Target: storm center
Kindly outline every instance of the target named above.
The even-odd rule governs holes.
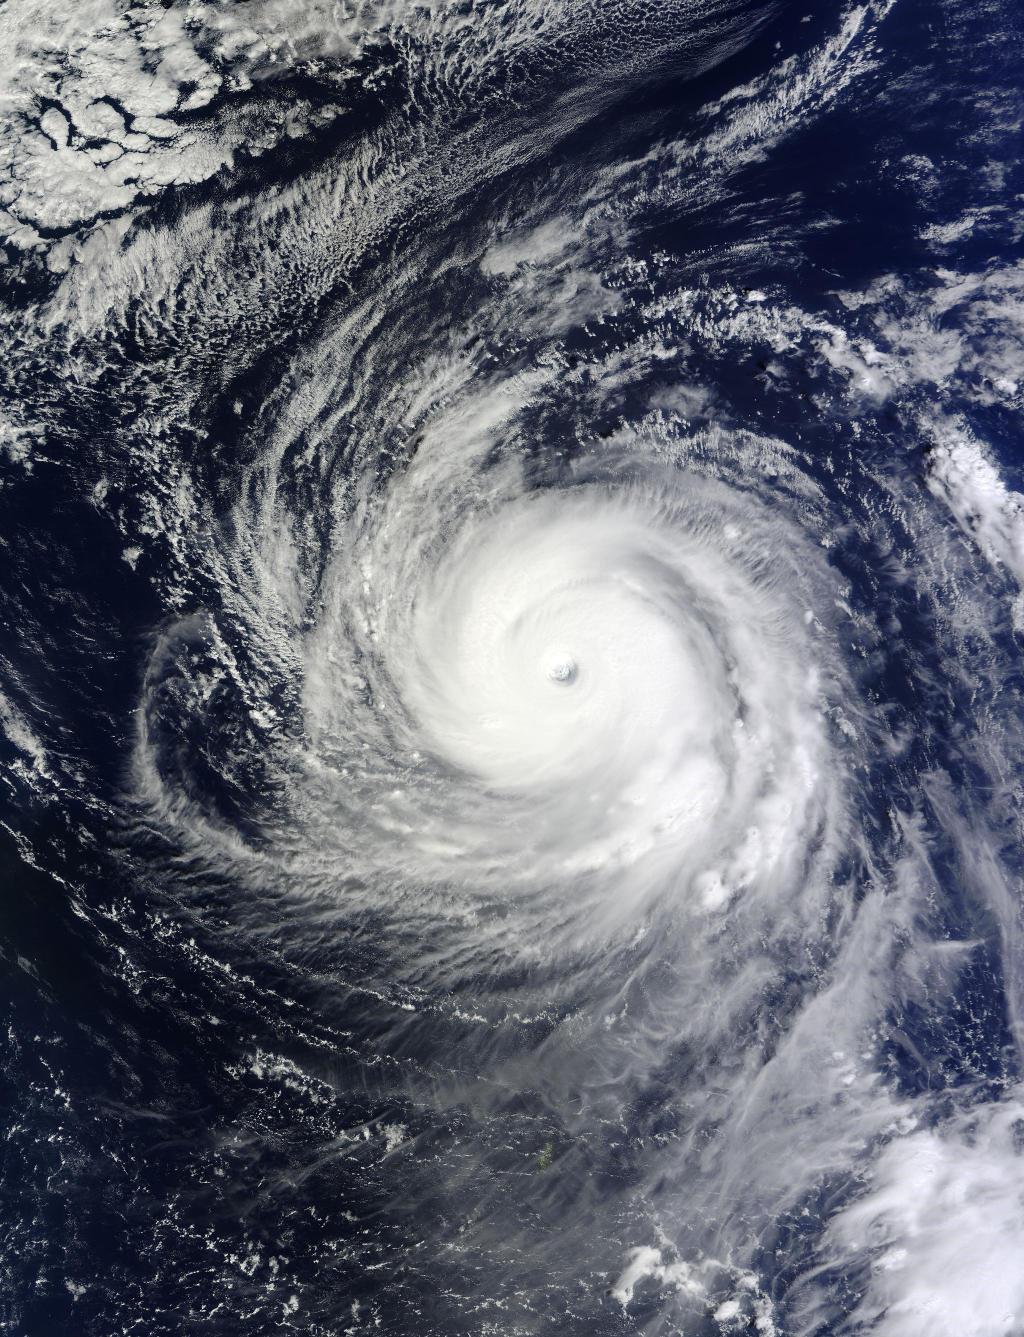
[[[570,684],[576,680],[578,669],[576,662],[571,656],[559,655],[550,661],[547,672],[547,676],[551,681],[562,684]]]

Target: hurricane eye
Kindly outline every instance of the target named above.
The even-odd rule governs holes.
[[[550,680],[556,683],[568,686],[575,682],[578,676],[578,665],[571,656],[560,655],[550,661],[547,670],[547,675]]]

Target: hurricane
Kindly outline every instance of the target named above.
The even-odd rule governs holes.
[[[822,6],[712,0],[428,0],[427,4],[98,0],[85,7],[12,0],[0,13],[4,350],[0,415],[0,732],[5,980],[2,1322],[12,1334],[525,1336],[1020,1337],[1024,1332],[1024,921],[1021,894],[1024,584],[1024,271],[1020,256],[1018,17],[1010,5],[884,0]]]

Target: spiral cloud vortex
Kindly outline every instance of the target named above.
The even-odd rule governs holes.
[[[1024,283],[1018,259],[1020,85],[1002,5],[981,20],[942,0],[940,22],[905,0],[816,9],[697,0],[480,0],[474,3],[96,5],[62,20],[11,0],[7,169],[0,219],[12,258],[0,441],[4,555],[0,706],[11,876],[12,1047],[2,1070],[12,1095],[5,1319],[12,1331],[334,1337],[616,1337],[1019,1337],[1024,1331],[1022,796],[1024,521],[1020,448]]]

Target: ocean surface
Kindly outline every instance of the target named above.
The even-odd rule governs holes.
[[[1009,0],[868,0],[867,4],[642,0],[164,0],[8,0],[0,16],[0,962],[6,1024],[0,1054],[0,1331],[23,1337],[263,1337],[723,1337],[1021,1337],[1024,1332],[1024,699],[1024,313],[1021,10]]]

